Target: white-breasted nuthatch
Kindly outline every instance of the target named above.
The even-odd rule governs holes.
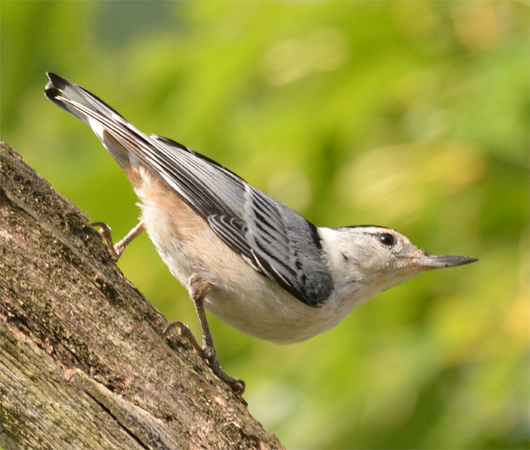
[[[111,248],[118,257],[125,245],[145,229],[171,272],[187,289],[195,304],[203,333],[203,347],[199,345],[187,327],[179,322],[175,323],[216,374],[236,391],[243,392],[244,383],[225,374],[218,363],[205,312],[205,307],[226,323],[251,336],[281,344],[300,342],[332,328],[342,321],[351,311],[377,294],[428,270],[466,264],[478,260],[470,257],[433,255],[416,247],[404,236],[390,228],[374,226],[356,226],[336,228],[318,228],[281,202],[254,188],[241,178],[214,161],[168,138],[144,134],[128,122],[117,112],[88,91],[53,73],[48,73],[49,82],[44,90],[47,98],[91,127],[108,151],[129,177],[141,202],[141,221],[121,243]],[[103,235],[110,230],[104,227]]]

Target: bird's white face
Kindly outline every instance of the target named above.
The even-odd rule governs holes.
[[[381,274],[391,272],[400,271],[418,266],[415,263],[416,259],[425,255],[425,251],[419,249],[411,243],[409,239],[396,231],[388,228],[376,227],[360,227],[342,228],[338,230],[341,235],[341,250],[346,259],[368,272],[375,272]]]
[[[344,260],[343,267],[356,281],[362,284],[368,284],[379,292],[401,283],[428,269],[421,266],[417,263],[418,258],[425,256],[425,251],[419,249],[411,243],[409,239],[392,229],[372,226],[365,227],[338,228],[338,239],[339,249]]]

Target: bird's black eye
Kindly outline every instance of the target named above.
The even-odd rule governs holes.
[[[395,243],[395,239],[393,235],[389,233],[383,233],[378,236],[378,241],[387,246],[391,246]]]

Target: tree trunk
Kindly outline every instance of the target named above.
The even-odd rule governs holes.
[[[173,335],[170,339],[161,339],[161,332],[168,321],[122,276],[96,230],[87,223],[88,217],[56,192],[5,144],[0,143],[0,444],[5,450],[26,449],[91,449],[273,449],[284,448],[275,436],[267,434],[262,427],[248,412],[243,401],[218,379],[185,341]]]

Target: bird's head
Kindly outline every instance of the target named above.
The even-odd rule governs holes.
[[[331,229],[320,229],[334,275],[346,283],[358,283],[379,292],[401,283],[423,272],[435,269],[453,267],[477,261],[476,258],[457,256],[445,256],[432,254],[413,245],[408,238],[392,229],[378,226],[356,226]]]

